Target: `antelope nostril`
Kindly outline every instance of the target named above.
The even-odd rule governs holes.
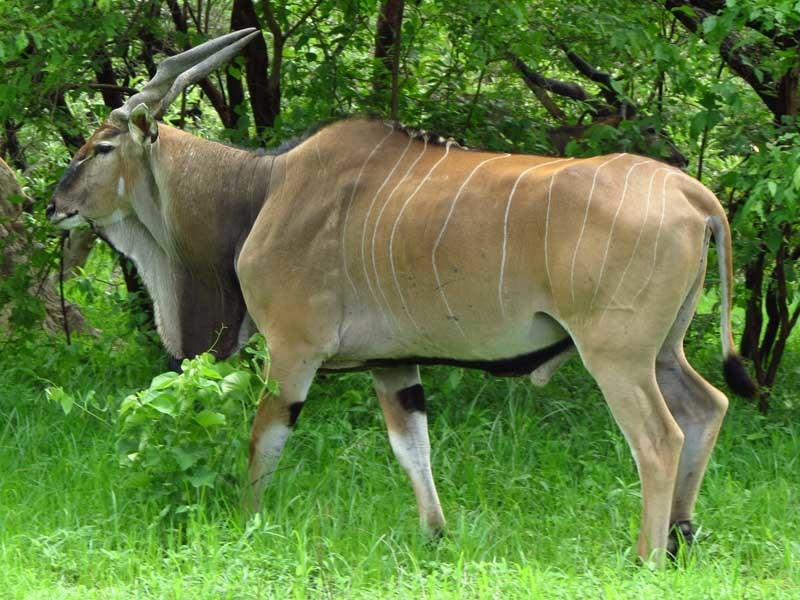
[[[56,203],[52,202],[46,206],[45,214],[47,218],[51,218],[55,213],[55,204]]]

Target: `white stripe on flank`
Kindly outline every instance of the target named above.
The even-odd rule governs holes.
[[[588,221],[589,211],[596,183],[597,178],[601,169],[616,160],[626,155],[625,153],[621,153],[598,166],[593,177],[592,184],[586,206],[583,222],[575,248],[572,260],[570,277],[571,291],[571,300],[574,307],[575,302],[575,297],[574,274],[576,261],[580,246],[586,227]]]
[[[397,292],[401,300],[401,304],[407,315],[418,331],[420,328],[412,316],[408,308],[398,280],[395,268],[393,256],[393,243],[399,223],[404,213],[410,202],[428,180],[436,168],[447,158],[452,142],[447,142],[443,156],[438,160],[434,164],[412,193],[407,198],[397,216],[392,228],[389,243],[389,254],[391,270]]]
[[[623,271],[619,281],[613,293],[600,318],[601,321],[610,307],[613,306],[616,296],[633,261],[638,249],[645,227],[649,213],[652,195],[653,186],[656,176],[661,172],[673,170],[666,168],[660,168],[655,170],[651,176],[648,187],[647,199],[642,224],[635,243],[630,257]]]
[[[437,287],[447,310],[448,317],[457,327],[464,338],[466,339],[466,335],[457,318],[453,313],[451,308],[447,300],[440,278],[436,261],[436,256],[437,252],[459,199],[466,186],[477,171],[484,165],[495,160],[506,158],[511,154],[503,154],[505,155],[496,156],[489,158],[479,163],[469,174],[458,189],[438,236],[434,244],[432,252],[432,265]]]
[[[556,177],[563,169],[563,168],[555,172],[551,177],[548,189],[546,214],[545,219],[544,244],[544,258],[549,287],[552,292],[552,287],[553,289],[549,258],[549,228],[552,194],[553,185]],[[573,160],[572,158],[562,160]]]
[[[641,287],[633,297],[632,302],[635,302],[638,297],[644,290],[647,286],[655,271],[657,259],[658,244],[665,216],[666,202],[666,184],[670,177],[677,175],[683,175],[683,173],[674,171],[667,174],[664,178],[662,184],[662,210],[654,244],[653,258],[649,274],[648,275]]]
[[[406,180],[427,149],[427,138],[425,138],[422,151],[409,167],[401,179],[390,192],[376,218],[371,243],[371,251],[373,271],[378,290],[386,305],[388,311],[391,315],[391,306],[387,297],[382,288],[377,268],[376,253],[375,254],[376,246],[377,234],[380,221],[391,199],[399,188]]]
[[[648,164],[653,161],[645,160],[632,165],[626,174],[620,202],[615,212],[611,225],[610,230],[605,249],[597,282],[590,304],[590,310],[593,308],[596,297],[599,291],[604,274],[611,242],[617,220],[624,202],[628,187],[629,177],[635,168],[644,164]]]
[[[508,225],[508,220],[513,197],[518,186],[522,179],[531,171],[550,165],[572,160],[572,158],[563,158],[532,166],[525,170],[519,175],[514,184],[508,198],[504,215],[503,230],[503,237],[501,263],[498,287],[498,301],[502,318],[505,318],[505,309],[502,297],[506,257],[507,253]],[[545,223],[545,243],[547,234],[547,223]],[[549,215],[549,196],[548,198],[548,217]],[[545,244],[545,261],[546,259],[546,242]]]
[[[407,145],[399,158],[383,182],[377,190],[374,195],[364,218],[362,230],[361,253],[364,276],[371,294],[379,308],[383,308],[373,288],[370,277],[367,271],[366,252],[366,236],[368,221],[378,196],[387,184],[406,154],[413,139],[409,136]]]
[[[341,248],[343,262],[345,275],[353,290],[355,297],[359,297],[358,291],[348,269],[347,263],[348,261],[346,249],[346,237],[350,211],[362,175],[366,166],[378,150],[383,144],[394,132],[390,127],[390,131],[380,140],[367,157],[361,167],[355,180],[348,205],[345,212],[344,222],[342,227]]]

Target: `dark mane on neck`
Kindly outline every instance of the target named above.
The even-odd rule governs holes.
[[[390,127],[395,131],[406,135],[415,140],[438,146],[444,146],[448,144],[457,148],[468,149],[462,142],[454,137],[433,132],[391,120],[385,120],[378,116],[370,115],[366,116],[355,116],[344,118],[335,118],[318,122],[310,126],[301,134],[283,142],[275,148],[267,149],[259,149],[254,152],[260,155],[278,156],[289,152],[326,127],[342,121],[353,120],[359,120],[375,122],[382,122]]]
[[[387,121],[387,124],[397,131],[405,134],[415,140],[425,141],[429,144],[443,146],[449,143],[453,146],[466,149],[462,143],[454,137],[433,132],[404,124],[397,121]]]

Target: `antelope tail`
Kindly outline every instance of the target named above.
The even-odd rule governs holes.
[[[748,373],[740,357],[735,351],[731,328],[731,319],[733,276],[730,228],[726,218],[718,216],[710,216],[707,221],[715,239],[717,247],[720,282],[720,303],[721,337],[723,357],[723,373],[727,384],[734,393],[745,398],[754,398],[758,392],[758,387]]]

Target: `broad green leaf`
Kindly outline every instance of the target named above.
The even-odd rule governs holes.
[[[225,415],[206,409],[195,415],[194,420],[203,427],[207,427],[224,424],[226,420]]]
[[[174,372],[167,372],[159,375],[153,378],[150,385],[149,389],[154,390],[162,390],[167,388],[171,386],[175,380],[179,377],[179,374]]]
[[[203,457],[203,452],[196,450],[188,450],[181,447],[173,447],[171,451],[182,471],[186,471],[195,465],[199,459]]]
[[[59,385],[54,387],[48,387],[45,392],[47,398],[60,404],[65,415],[68,415],[71,411],[74,405],[74,398],[62,388]]]
[[[242,391],[244,392],[248,390],[252,380],[252,376],[250,373],[243,371],[236,371],[225,376],[220,384],[223,395],[236,391]]]
[[[119,411],[119,415],[122,416],[130,410],[136,408],[139,404],[139,398],[137,394],[131,394],[124,399],[121,404]]]
[[[767,187],[772,197],[776,197],[775,196],[777,192],[777,183],[774,181],[768,181],[767,183]]]
[[[798,166],[795,170],[793,176],[793,185],[796,190],[800,191],[800,166]]]
[[[207,468],[200,466],[193,474],[188,477],[192,485],[196,488],[205,486],[208,487],[213,487],[217,473]]]
[[[147,403],[161,413],[169,415],[174,417],[177,413],[178,398],[174,394],[166,392],[162,392]]]
[[[19,32],[15,38],[15,43],[17,51],[21,53],[28,45],[28,39],[25,32]]]
[[[222,378],[219,372],[215,369],[204,365],[200,365],[199,371],[205,378],[217,380]]]

